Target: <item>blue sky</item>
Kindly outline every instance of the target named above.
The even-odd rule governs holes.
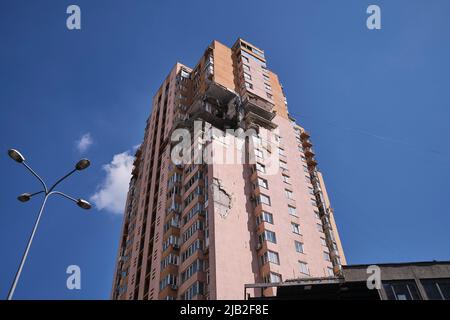
[[[0,133],[1,139],[0,180],[0,297],[6,296],[39,207],[40,198],[23,204],[16,200],[17,194],[38,189],[38,185],[26,171],[7,157],[6,150],[14,146],[21,150],[34,168],[50,182],[69,170],[80,157],[89,157],[93,165],[61,185],[61,190],[77,197],[91,198],[99,190],[107,172],[103,168],[119,155],[111,171],[123,179],[122,165],[129,165],[127,154],[141,141],[153,94],[176,61],[193,66],[213,38],[231,46],[239,36],[265,50],[269,67],[278,74],[285,88],[291,113],[311,132],[320,168],[324,173],[348,261],[353,264],[429,260],[450,260],[450,220],[447,201],[450,189],[450,30],[447,25],[450,3],[446,0],[422,1],[365,1],[357,0],[333,1],[33,1],[4,0],[0,2]],[[16,298],[107,299],[110,293],[122,216],[108,211],[114,204],[105,200],[105,209],[87,212],[57,197],[49,200],[16,293]],[[79,4],[82,14],[82,31],[70,31],[65,27],[66,9],[69,4]],[[366,27],[366,7],[377,3],[382,9],[382,30],[370,32]],[[73,264],[79,265],[82,273],[82,290],[66,290],[66,267]],[[88,132],[92,142],[82,153],[76,143]]]

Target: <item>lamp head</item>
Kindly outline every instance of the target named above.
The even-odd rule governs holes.
[[[78,199],[77,201],[77,205],[82,208],[87,210],[91,208],[91,204],[87,201],[83,199]]]
[[[24,193],[20,195],[17,198],[18,200],[22,202],[26,202],[30,200],[31,198],[31,194],[27,193]]]
[[[78,161],[75,167],[77,171],[78,170],[83,170],[89,167],[90,165],[90,161],[87,159],[82,159]]]
[[[25,161],[25,159],[21,153],[18,150],[14,149],[9,149],[8,151],[8,155],[15,161],[19,163],[21,163]]]

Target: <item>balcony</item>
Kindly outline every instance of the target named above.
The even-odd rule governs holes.
[[[330,256],[331,260],[336,260],[334,259],[339,258],[339,254],[337,250],[335,249],[334,249],[330,251]]]
[[[164,235],[163,238],[164,239],[171,235],[175,235],[178,236],[180,231],[180,219],[178,215],[177,215],[173,217],[168,221],[166,222],[163,228]]]
[[[177,180],[176,179],[172,180],[169,180],[167,186],[167,190],[170,190],[174,188],[179,187],[181,188],[181,184],[182,186],[181,180]]]
[[[300,136],[302,139],[306,139],[310,138],[310,134],[306,131],[302,131],[304,132],[301,132]]]
[[[175,264],[170,263],[165,266],[162,266],[161,264],[161,272],[160,277],[162,278],[166,276],[168,274],[174,274],[178,273],[178,268],[179,266]],[[172,254],[174,253],[169,253]],[[162,259],[164,259],[163,257]]]
[[[264,249],[265,251],[267,248],[267,247],[264,242],[262,245],[262,243],[258,241],[256,244],[256,251],[259,252],[259,251]]]
[[[168,222],[169,218],[175,217],[179,217],[181,214],[181,207],[171,206],[170,207],[166,209],[166,218]]]
[[[329,223],[327,218],[325,216],[322,221],[326,223],[323,224],[323,228],[325,232],[325,233],[333,231],[332,230],[332,228],[330,223]]]
[[[171,211],[175,211],[177,213],[181,213],[181,208],[182,210],[181,203],[181,195],[179,194],[172,194],[167,198],[167,202],[168,206],[166,208],[166,212],[168,215]]]
[[[244,119],[245,125],[246,123],[247,128],[251,128],[253,125],[257,125],[266,128],[270,130],[274,129],[278,126],[276,124],[270,121],[269,121],[265,118],[260,116],[256,113],[250,111],[249,113],[248,111]]]
[[[269,129],[273,129],[278,126],[271,121],[276,115],[273,111],[274,105],[262,99],[252,95],[248,94],[243,98],[243,105],[245,112],[245,121],[248,125],[255,124],[262,126]]]
[[[310,157],[314,157],[315,155],[314,150],[313,152],[312,148],[308,147],[310,148],[306,148],[304,151],[305,156],[306,158]]]
[[[317,166],[318,163],[317,162],[313,157],[308,157],[310,158],[307,158],[306,162],[308,166],[313,167]]]
[[[305,148],[310,148],[312,145],[310,141],[308,140],[303,140],[302,142],[302,146]]]
[[[236,112],[237,107],[235,102],[240,99],[237,93],[215,82],[210,81],[203,95],[197,97],[189,108],[188,113],[192,116],[190,117],[195,119],[192,115],[201,116],[199,115],[213,117],[218,117],[222,120],[230,120]]]
[[[272,114],[272,113],[274,106],[273,104],[255,96],[248,94],[243,100],[244,105],[249,106],[247,107],[252,107],[252,106],[263,110],[267,112]],[[274,118],[274,114],[271,119],[270,120]]]

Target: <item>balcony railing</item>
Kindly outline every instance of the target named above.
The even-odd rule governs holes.
[[[306,139],[310,138],[310,134],[306,131],[302,131],[304,132],[301,132],[300,136],[302,139]]]
[[[251,95],[247,95],[244,99],[244,104],[250,104],[262,109],[268,112],[272,112],[273,110],[274,105],[259,98]]]

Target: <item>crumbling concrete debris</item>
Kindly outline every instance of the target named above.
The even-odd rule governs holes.
[[[228,193],[223,186],[220,179],[214,177],[213,180],[213,196],[214,204],[215,208],[219,214],[222,218],[226,218],[230,212],[231,208],[232,208],[233,198],[232,194]]]

